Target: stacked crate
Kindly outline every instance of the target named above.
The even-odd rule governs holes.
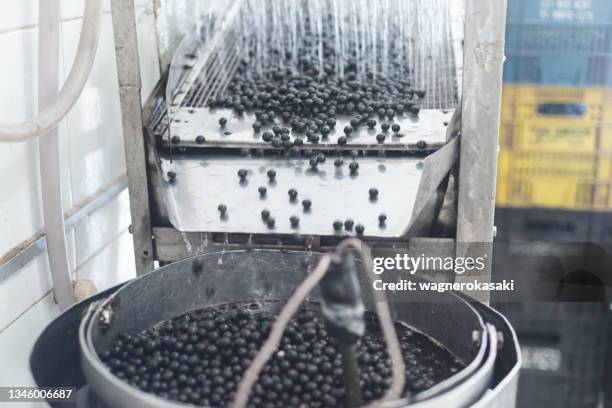
[[[526,281],[576,272],[565,267],[559,267],[554,259],[545,266],[537,266],[547,259],[547,254],[517,255],[506,241],[533,241],[600,242],[610,247],[612,240],[612,0],[508,0],[504,85],[502,99],[496,216],[497,242],[493,262],[493,277]],[[596,407],[605,381],[612,388],[612,378],[604,379],[604,363],[609,336],[606,321],[607,305],[587,303],[499,303],[495,306],[506,314],[516,328],[523,348],[524,365],[519,386],[519,406],[556,407]],[[578,266],[599,264],[592,252],[577,245],[568,262]],[[600,264],[607,262],[607,257],[602,255]]]
[[[612,211],[612,91],[601,88],[584,88],[538,85],[506,84],[503,91],[500,136],[500,150],[498,174],[497,202],[499,206],[524,208],[531,207],[585,211]]]
[[[502,104],[497,202],[500,207],[526,208],[530,207],[587,211],[612,211],[612,0],[509,0],[508,5],[508,16]]]

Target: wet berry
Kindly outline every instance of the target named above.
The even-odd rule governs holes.
[[[344,223],[344,226],[347,231],[351,231],[352,230],[354,225],[354,221],[350,219],[346,219]]]
[[[260,186],[259,188],[258,186],[258,191],[261,197],[265,197],[267,193],[267,188],[264,186]]]
[[[365,228],[362,224],[358,224],[355,226],[355,230],[357,234],[358,235],[363,235],[364,233]]]
[[[265,142],[269,142],[268,143],[272,141],[274,137],[273,133],[266,131],[267,132],[263,132],[262,136],[262,140]]]
[[[205,143],[206,140],[204,136],[202,135],[198,135],[195,140],[196,143],[200,145]]]
[[[310,210],[312,204],[311,200],[307,199],[305,199],[302,201],[303,209],[306,211]]]
[[[337,220],[333,222],[333,228],[335,231],[339,231],[341,230],[343,226],[343,222],[339,220]]]
[[[298,227],[299,223],[299,217],[294,215],[290,217],[290,223],[293,228],[294,228]]]
[[[226,126],[228,122],[227,118],[223,117],[221,117],[218,122],[221,127],[225,127]]]
[[[275,219],[272,217],[270,217],[265,220],[266,222],[267,227],[270,229],[274,228],[275,224]]]

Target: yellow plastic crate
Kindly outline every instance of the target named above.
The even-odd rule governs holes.
[[[598,87],[581,88],[535,85],[525,85],[505,84],[503,88],[501,114],[502,121],[508,121],[512,123],[520,119],[546,118],[556,120],[560,118],[582,120],[592,124],[612,124],[612,108],[610,104],[612,100],[612,90],[608,88]],[[538,111],[538,107],[544,104],[567,104],[582,105],[585,113],[577,117],[560,114],[543,114]]]
[[[556,120],[537,118],[518,120],[513,123],[502,122],[500,131],[502,148],[507,148],[536,151],[579,152],[595,153],[604,147],[599,145],[603,129],[585,120],[570,120],[562,118]],[[612,133],[612,131],[605,132]]]
[[[525,177],[553,176],[560,177],[572,177],[580,179],[609,181],[612,177],[612,157],[603,154],[575,153],[565,153],[538,151],[506,150],[500,150],[498,162],[498,176],[503,177],[510,177],[514,176]]]
[[[533,207],[556,209],[599,211],[607,211],[612,209],[612,202],[610,182],[606,181],[590,181],[575,177],[551,176],[498,176],[496,204],[503,207],[518,207],[522,208]]]

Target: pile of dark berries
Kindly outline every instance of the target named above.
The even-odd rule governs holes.
[[[116,376],[135,387],[163,398],[203,406],[224,407],[230,404],[242,376],[270,332],[274,318],[284,303],[280,302],[266,302],[261,304],[243,303],[200,309],[170,320],[137,334],[123,333],[116,338],[109,349],[101,353],[100,357]],[[342,407],[345,392],[342,383],[341,357],[336,342],[327,333],[317,304],[311,303],[303,307],[289,323],[278,350],[265,367],[253,389],[249,402],[249,407]],[[464,367],[452,354],[427,337],[400,324],[395,324],[407,370],[406,391],[414,393],[428,389]],[[367,333],[357,346],[363,398],[367,402],[381,397],[391,381],[391,371],[383,338],[375,315],[366,312]]]
[[[288,64],[286,59],[279,59],[275,62],[271,61],[262,72],[246,59],[242,60],[233,78],[223,93],[208,101],[209,108],[225,108],[233,110],[236,115],[253,114],[255,118],[252,126],[255,132],[262,132],[262,140],[278,148],[289,149],[295,145],[301,145],[306,142],[316,145],[322,138],[326,139],[335,127],[339,116],[347,117],[351,125],[335,131],[338,144],[346,144],[354,130],[363,127],[375,129],[379,123],[383,132],[389,131],[389,122],[408,115],[418,115],[421,98],[425,96],[425,91],[415,89],[402,71],[408,64],[401,61],[389,61],[396,69],[390,69],[386,76],[379,72],[360,72],[357,56],[340,59],[336,58],[337,48],[331,27],[325,27],[322,34],[322,49],[318,50],[318,41],[310,41],[313,34],[306,32],[297,47],[298,57],[295,63]],[[269,50],[272,55],[280,55],[286,51],[277,49],[272,41]],[[342,63],[343,76],[339,76],[335,63]],[[321,66],[318,54],[322,50],[325,64]],[[220,118],[220,125],[224,127],[228,119]],[[377,141],[382,144],[384,137],[379,136]],[[264,130],[271,127],[272,131]]]

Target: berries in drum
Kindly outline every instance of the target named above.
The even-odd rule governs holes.
[[[274,320],[284,303],[275,301],[227,304],[195,310],[135,334],[120,333],[108,349],[100,353],[100,358],[116,377],[132,386],[165,399],[203,406],[228,407],[231,401],[244,372],[269,334]],[[267,364],[258,379],[249,400],[249,407],[279,406],[290,407],[305,405],[329,408],[341,406],[345,395],[342,379],[342,363],[338,344],[328,333],[318,304],[306,303],[297,312],[288,324],[277,351]],[[396,329],[406,367],[407,377],[405,391],[414,393],[426,390],[462,369],[466,366],[444,348],[426,336],[402,324],[396,323]],[[381,397],[391,382],[391,371],[384,341],[381,334],[377,317],[371,312],[365,312],[366,333],[356,346],[357,357],[365,402],[370,402]]]

